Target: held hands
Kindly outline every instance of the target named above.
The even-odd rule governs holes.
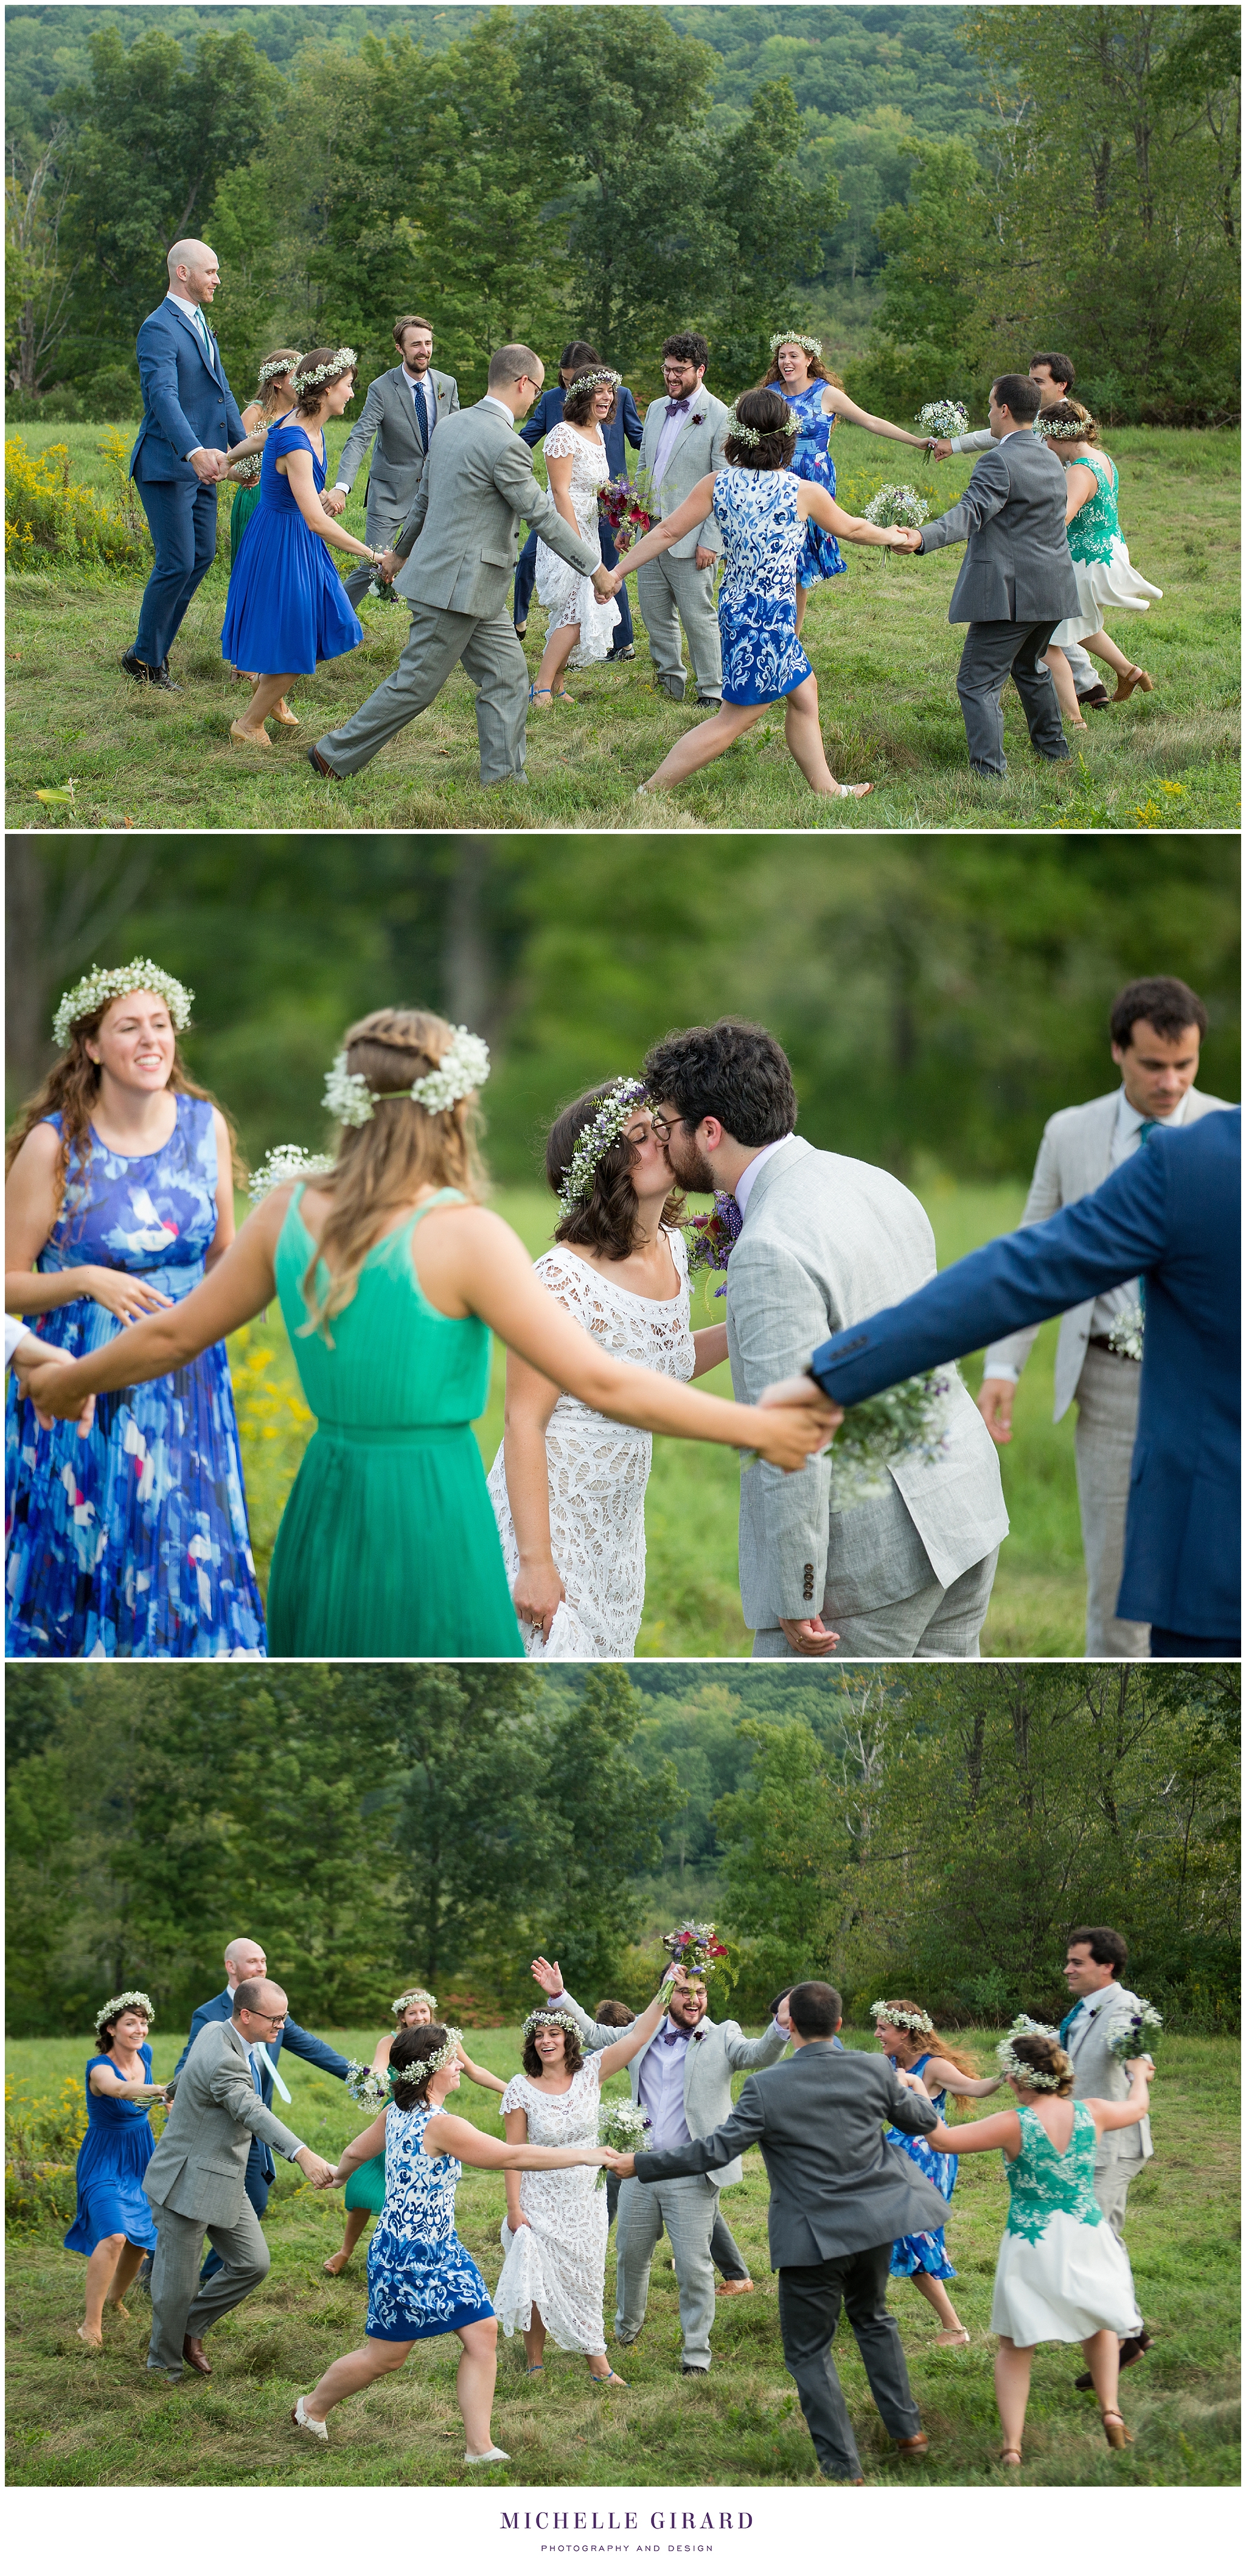
[[[55,1419],[75,1420],[79,1423],[81,1436],[85,1437],[93,1421],[95,1397],[65,1392],[65,1381],[72,1364],[61,1356],[56,1362],[44,1361],[29,1370],[21,1366],[18,1371],[20,1391],[32,1404],[42,1428],[49,1428]]]
[[[1148,2084],[1153,2080],[1155,2072],[1154,2061],[1148,2054],[1124,2062],[1124,2070],[1133,2081],[1139,2074],[1143,2075]]]
[[[397,572],[406,560],[391,548],[381,553],[377,568],[382,579],[387,582],[392,582]]]
[[[913,528],[904,528],[891,526],[884,533],[886,542],[892,550],[914,553],[920,550],[922,541],[920,530]]]
[[[623,585],[624,575],[620,568],[608,569],[603,564],[596,568],[591,576],[595,595],[600,601],[605,602],[613,598]]]
[[[205,484],[215,483],[228,472],[228,463],[226,454],[220,450],[199,448],[192,452],[188,459],[198,479]]]
[[[947,461],[951,458],[953,451],[950,439],[939,437],[927,441],[927,454],[936,461]]]
[[[828,1404],[806,1379],[803,1396],[778,1394],[773,1389],[767,1390],[754,1413],[758,1426],[753,1435],[757,1452],[764,1460],[788,1473],[800,1472],[815,1457],[825,1450],[842,1417],[842,1411]]]
[[[616,2174],[620,2180],[634,2178],[635,2170],[635,2157],[633,2153],[624,2154],[609,2148],[605,2148],[599,2151],[600,2161],[606,2169]]]
[[[321,496],[321,505],[326,514],[335,519],[343,513],[349,495],[344,491],[335,488],[325,491]]]
[[[978,1408],[996,1445],[1003,1446],[1010,1444],[1012,1434],[1012,1417],[1016,1386],[1013,1380],[997,1377],[984,1377],[975,1400]]]
[[[308,2147],[300,2147],[294,2159],[315,2189],[324,2189],[333,2185],[336,2180],[336,2169]]]
[[[540,1631],[547,1643],[555,1613],[565,1597],[565,1588],[552,1557],[528,1561],[521,1556],[519,1574],[513,1593],[514,1609],[518,1618]]]

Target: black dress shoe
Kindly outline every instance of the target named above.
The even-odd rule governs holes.
[[[634,645],[624,645],[609,650],[605,658],[609,661],[633,661],[637,658]]]
[[[317,747],[313,746],[307,750],[307,759],[317,773],[327,779],[340,783],[340,774],[334,772]]]
[[[527,628],[527,621],[526,619],[521,623],[516,623],[514,629],[517,638],[522,639],[526,636]]]
[[[167,654],[159,667],[159,675],[158,684],[172,693],[183,693],[180,685],[172,681]]]
[[[722,712],[722,699],[699,695],[696,700],[697,706],[717,712]]]
[[[167,660],[160,666],[149,665],[140,659],[131,647],[120,659],[120,667],[132,678],[139,682],[174,693],[182,693],[177,684],[172,682],[168,672]]]
[[[681,2362],[681,2375],[688,2376],[709,2376],[707,2366],[697,2365],[691,2365],[686,2362]]]

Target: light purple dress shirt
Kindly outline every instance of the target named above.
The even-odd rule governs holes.
[[[688,401],[686,408],[674,413],[669,403],[654,455],[651,479],[654,490],[660,498],[661,484],[674,445],[681,432],[690,421],[697,402],[695,393]]]

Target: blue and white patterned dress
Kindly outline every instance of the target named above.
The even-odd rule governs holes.
[[[902,2237],[893,2246],[890,2268],[891,2277],[910,2277],[920,2272],[945,2280],[957,2277],[945,2251],[943,2227]],[[950,2202],[958,2170],[958,2156],[932,2150],[924,2137],[908,2134],[890,2126],[885,2133],[888,2141],[901,2147],[945,2199]],[[944,2090],[929,2097],[941,2120],[945,2119],[947,2095]],[[908,2071],[920,2076],[930,2060],[929,2052],[917,2060]]]
[[[14,1658],[193,1657],[257,1656],[266,1652],[264,1619],[250,1546],[236,1416],[224,1344],[216,1344],[183,1369],[140,1386],[98,1397],[93,1428],[83,1441],[71,1421],[43,1431],[11,1382],[6,1416],[6,1489],[8,1505],[7,1654]],[[211,1103],[177,1093],[174,1133],[154,1155],[127,1157],[107,1149],[93,1133],[86,1167],[72,1154],[61,1211],[37,1265],[46,1274],[91,1264],[126,1271],[179,1302],[200,1282],[217,1226],[217,1155]],[[123,1327],[104,1306],[86,1296],[28,1320],[42,1339],[78,1359],[111,1340]]]
[[[836,495],[835,465],[829,450],[829,438],[835,415],[822,412],[822,401],[827,387],[817,378],[803,395],[785,395],[790,408],[801,421],[791,469],[800,478],[816,483],[833,500]],[[846,571],[846,566],[834,535],[810,519],[806,523],[796,571],[797,584],[806,589]]]
[[[455,2231],[455,2188],[463,2167],[456,2157],[426,2157],[421,2141],[434,2107],[425,2102],[405,2113],[392,2103],[386,2111],[385,2198],[369,2247],[367,2337],[404,2343],[438,2336],[494,2314],[483,2277]]]
[[[724,703],[736,705],[768,704],[792,692],[812,671],[795,629],[795,584],[802,525],[797,506],[797,476],[788,470],[765,472],[727,465],[713,477],[713,509],[726,549],[718,606],[722,652]]]

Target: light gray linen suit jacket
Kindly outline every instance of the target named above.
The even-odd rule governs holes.
[[[950,1372],[944,1453],[931,1467],[909,1459],[892,1467],[887,1492],[838,1512],[835,1507],[833,1451],[791,1476],[759,1460],[745,1468],[741,1482],[739,1567],[744,1618],[754,1630],[819,1612],[829,1583],[831,1605],[844,1615],[908,1597],[929,1580],[922,1551],[945,1587],[988,1554],[1008,1532],[998,1459],[984,1422],[959,1377]],[[793,1136],[759,1169],[727,1272],[727,1330],[734,1391],[740,1401],[756,1403],[766,1385],[804,1370],[813,1349],[825,1335],[874,1315],[925,1284],[937,1271],[933,1232],[921,1204],[891,1174],[869,1164],[814,1148]]]
[[[428,464],[403,527],[393,544],[404,561],[393,586],[403,597],[437,608],[484,619],[504,613],[518,551],[518,532],[522,519],[534,527],[550,548],[584,574],[596,570],[600,557],[560,515],[553,497],[535,479],[527,446],[494,403],[483,402],[439,420],[430,440]]]
[[[389,542],[405,520],[426,467],[427,453],[419,434],[410,387],[400,364],[370,384],[360,417],[350,432],[333,481],[350,489],[370,442],[375,441],[369,474],[368,493],[369,542]],[[434,430],[450,414],[460,409],[456,380],[429,367],[436,394],[437,415]],[[379,532],[375,537],[370,533],[375,520]]]
[[[684,2059],[684,2112],[692,2138],[701,2139],[727,2119],[731,2111],[731,2073],[773,2065],[781,2057],[788,2041],[774,2024],[759,2039],[747,2039],[734,2019],[715,2024],[706,2016],[689,2042]],[[559,2009],[568,2009],[578,2022],[588,2047],[595,2052],[626,2036],[626,2030],[597,2023],[568,1995],[561,1999]],[[631,2061],[628,2070],[633,2103],[639,2103],[640,2072],[648,2051],[661,2035],[662,2023],[654,2037]],[[742,2167],[737,2156],[712,2177],[722,2189],[742,2182]]]
[[[657,496],[663,517],[672,515],[704,475],[718,471],[725,461],[727,407],[704,387],[691,399],[689,414],[673,443]],[[651,402],[646,413],[638,459],[638,473],[651,474],[670,399],[664,395]],[[692,558],[700,547],[722,553],[722,537],[713,514],[668,550],[670,560]],[[693,413],[704,415],[698,423],[693,423]]]
[[[979,457],[964,496],[948,512],[922,528],[920,553],[929,554],[947,545],[967,542],[967,551],[949,604],[948,621],[953,623],[1006,622],[1032,625],[1078,615],[1078,593],[1065,531],[1066,481],[1063,467],[1042,441],[1019,429]]]
[[[232,2022],[208,2024],[201,2030],[178,2077],[172,2110],[143,2175],[143,2190],[150,2201],[183,2216],[225,2226],[236,2225],[245,2205],[245,2171],[252,2137],[260,2137],[288,2158],[304,2144],[265,2106],[254,2085],[246,2044]]]
[[[1054,1114],[1045,1127],[1020,1225],[1038,1224],[1097,1188],[1110,1176],[1112,1147],[1120,1090]],[[1056,1352],[1054,1421],[1059,1422],[1074,1399],[1087,1349],[1095,1300],[1088,1298],[1061,1318]],[[1021,1373],[1040,1328],[1035,1324],[1000,1339],[986,1353],[984,1375]],[[1230,1105],[1192,1087],[1186,1097],[1185,1124]]]
[[[1122,2064],[1111,2054],[1106,2037],[1107,2027],[1115,2011],[1136,2006],[1140,2000],[1132,1991],[1115,1982],[1082,2001],[1089,2009],[1083,2010],[1065,2042],[1074,2067],[1073,2099],[1099,2098],[1114,2101],[1125,2100],[1131,2087]],[[1142,2163],[1153,2155],[1149,2115],[1138,2123],[1128,2128],[1105,2133],[1096,2144],[1095,2165],[1098,2170],[1120,2161]]]

